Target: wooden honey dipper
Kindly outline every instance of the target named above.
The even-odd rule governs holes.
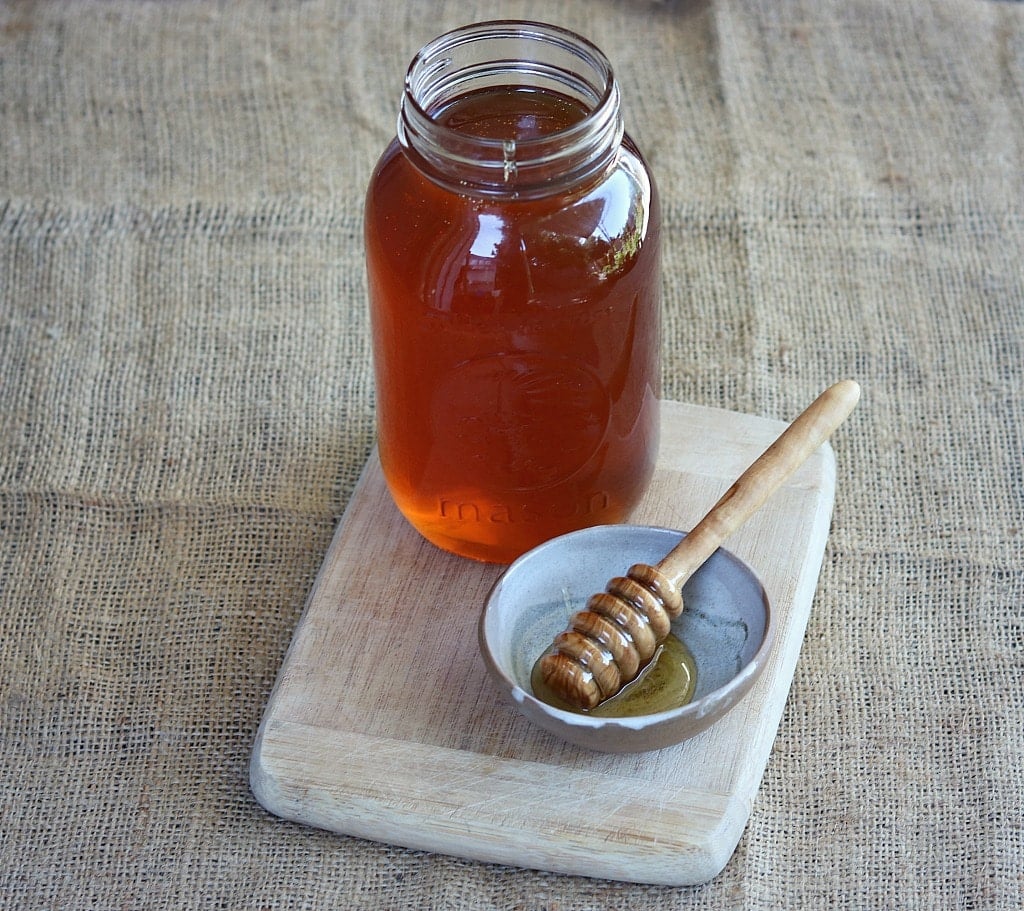
[[[566,703],[587,711],[613,696],[640,674],[669,632],[671,621],[683,612],[682,587],[694,572],[780,487],[801,464],[824,443],[857,405],[861,389],[855,381],[843,380],[826,389],[730,487],[703,519],[655,566],[636,564],[624,576],[611,579],[603,592],[591,596],[583,610],[575,613],[538,664],[543,682]]]

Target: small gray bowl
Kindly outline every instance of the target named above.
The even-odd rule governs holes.
[[[774,633],[772,613],[762,585],[751,569],[731,553],[719,548],[682,588],[685,608],[671,629],[692,652],[698,669],[694,699],[685,706],[653,714],[623,718],[601,718],[557,709],[533,696],[530,684],[531,667],[576,612],[614,576],[622,575],[635,563],[657,564],[685,534],[680,531],[646,526],[596,526],[555,538],[526,553],[509,566],[492,587],[479,622],[479,640],[484,661],[498,685],[522,714],[546,731],[579,746],[605,752],[638,752],[668,747],[700,733],[724,715],[747,693],[766,665]]]

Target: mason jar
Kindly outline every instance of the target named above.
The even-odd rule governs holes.
[[[449,552],[502,564],[551,537],[587,526],[625,521],[649,484],[659,443],[660,219],[656,187],[640,151],[624,131],[619,86],[606,56],[585,38],[551,25],[521,20],[473,24],[437,37],[417,54],[407,71],[396,135],[374,169],[365,201],[365,242],[376,389],[378,448],[383,474],[397,507],[422,536]]]

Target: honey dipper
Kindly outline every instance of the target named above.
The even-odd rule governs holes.
[[[850,379],[831,385],[746,469],[698,524],[655,566],[636,564],[624,576],[611,579],[603,592],[591,596],[583,610],[575,613],[540,661],[540,673],[546,685],[569,704],[588,711],[615,694],[639,675],[670,631],[671,621],[683,611],[682,587],[694,572],[777,490],[804,461],[824,443],[853,410],[860,397],[860,386]]]

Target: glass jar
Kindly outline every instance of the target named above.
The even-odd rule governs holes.
[[[379,454],[386,482],[399,510],[426,539],[447,550],[476,559],[504,563],[553,536],[591,525],[625,521],[650,481],[658,445],[660,221],[656,188],[637,146],[624,133],[618,85],[606,57],[586,39],[540,22],[504,21],[471,25],[436,38],[415,57],[407,74],[396,136],[373,172],[365,205],[365,240],[375,373]]]

